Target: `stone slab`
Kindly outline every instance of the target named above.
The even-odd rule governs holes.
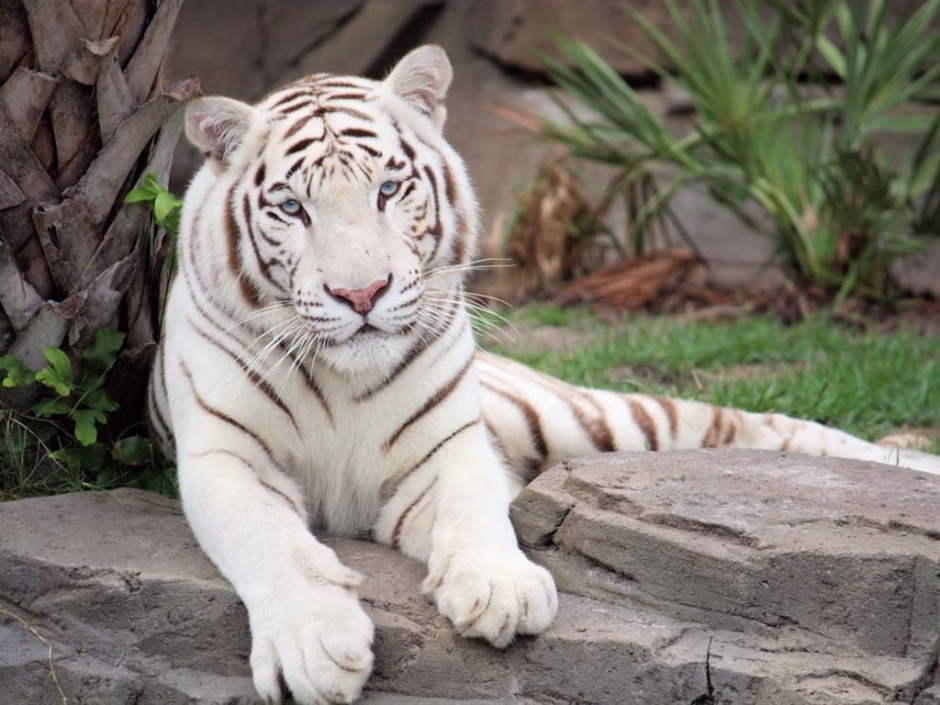
[[[514,505],[513,518],[524,544],[547,551],[544,561],[563,574],[562,585],[582,594],[597,594],[599,583],[585,578],[584,559],[604,566],[625,578],[617,585],[628,602],[641,601],[680,618],[703,619],[721,628],[792,625],[855,645],[873,654],[930,658],[936,653],[940,612],[940,478],[873,463],[751,451],[709,451],[682,451],[661,456],[639,453],[572,461],[550,471],[523,492]],[[570,570],[563,569],[567,556],[575,558]]]
[[[794,483],[805,493],[782,489],[787,464],[773,454],[718,457],[699,452],[700,460],[679,453],[573,462],[543,476],[517,499],[513,517],[533,556],[551,566],[561,586],[580,594],[561,594],[559,619],[544,636],[522,639],[504,652],[458,638],[419,590],[423,567],[385,547],[346,539],[328,539],[345,562],[369,576],[360,593],[377,627],[375,672],[362,702],[373,705],[466,704],[506,703],[648,705],[707,703],[706,661],[716,703],[766,705],[855,705],[888,702],[931,703],[928,687],[936,661],[938,619],[931,615],[936,579],[936,540],[919,530],[934,526],[929,510],[935,487],[917,473],[883,468],[891,492],[907,492],[869,515],[887,526],[898,511],[905,512],[906,532],[843,524],[808,487],[840,487],[844,506],[851,504],[846,487],[878,482],[871,467],[792,457]],[[145,492],[125,490],[0,503],[0,703],[62,703],[59,687],[72,703],[254,703],[248,668],[249,635],[244,610],[231,589],[197,547],[177,504]],[[922,620],[923,625],[898,626],[899,612],[890,605],[883,611],[885,639],[857,636],[858,609],[845,604],[846,628],[821,606],[818,590],[806,590],[804,612],[829,619],[830,627],[763,617],[746,588],[752,573],[727,575],[733,589],[717,590],[719,567],[735,562],[753,572],[762,564],[747,552],[808,553],[819,545],[836,557],[862,558],[877,550],[901,572],[880,572],[912,606],[905,623]],[[672,570],[673,593],[688,604],[671,603],[665,589],[669,575],[650,582],[657,554],[636,555],[630,569],[597,551],[578,553],[583,546],[617,545],[626,562],[631,548],[655,539],[666,557],[684,535],[688,554],[658,562]],[[589,518],[623,509],[617,531],[589,541]],[[779,599],[764,601],[781,612],[790,584],[765,565]],[[858,600],[885,600],[880,586],[869,581],[853,593]],[[812,518],[797,534],[787,534],[785,522],[799,516]],[[767,505],[770,529],[756,529],[756,518]],[[833,562],[832,582],[841,585],[843,565]],[[767,485],[741,479],[745,465]],[[686,523],[665,521],[655,515],[684,517]],[[902,654],[897,642],[906,632],[907,648]],[[915,583],[924,594],[911,597],[909,587]],[[587,518],[580,526],[570,522],[581,513]],[[704,568],[697,578],[689,565]],[[908,566],[926,566],[920,574]]]
[[[940,705],[940,684],[931,687],[921,692],[915,701],[913,705]]]

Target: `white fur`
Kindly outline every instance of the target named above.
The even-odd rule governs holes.
[[[148,401],[150,416],[167,450],[177,458],[183,507],[199,543],[236,590],[248,609],[252,635],[251,663],[256,689],[268,702],[281,702],[280,672],[298,703],[352,702],[371,673],[373,627],[354,594],[361,578],[310,533],[311,524],[338,534],[373,537],[429,564],[423,588],[460,633],[504,648],[518,634],[537,634],[550,626],[558,607],[552,576],[522,555],[508,519],[508,505],[525,472],[609,446],[624,449],[696,447],[716,443],[881,459],[887,452],[839,432],[783,417],[716,409],[708,405],[574,388],[501,358],[476,352],[460,282],[477,243],[476,201],[463,163],[440,135],[451,68],[440,48],[422,48],[405,58],[383,84],[347,77],[316,76],[280,90],[255,107],[224,99],[204,99],[189,110],[186,133],[211,158],[194,179],[184,202],[178,275],[169,299],[162,343]],[[389,283],[367,313],[358,313],[333,291],[363,289],[378,281]],[[938,458],[910,456],[908,464],[938,473]],[[400,184],[396,197],[382,201],[379,188],[389,179]]]
[[[463,306],[449,301],[460,296],[461,267],[449,273],[439,267],[467,261],[476,247],[476,203],[462,162],[440,135],[451,68],[441,50],[427,47],[408,56],[381,85],[350,78],[374,97],[356,108],[375,111],[376,119],[364,127],[356,114],[338,110],[325,121],[294,126],[294,111],[276,112],[290,86],[254,108],[226,99],[204,99],[190,109],[186,133],[210,158],[188,189],[182,219],[180,270],[168,303],[158,374],[154,375],[150,416],[162,414],[175,442],[184,511],[202,547],[233,585],[248,609],[253,641],[251,661],[256,690],[270,702],[281,702],[277,673],[282,673],[297,703],[352,702],[371,671],[373,628],[354,595],[359,579],[309,532],[309,522],[339,534],[372,535],[430,563],[425,589],[460,632],[505,647],[517,633],[537,633],[550,625],[558,606],[552,578],[520,553],[508,516],[510,482],[485,433],[475,372],[454,378],[471,361],[475,346]],[[323,180],[303,169],[286,176],[285,144],[305,138],[310,161],[327,142],[343,149],[344,139],[322,140],[328,128],[334,136],[350,130],[377,134],[369,144],[384,154],[360,171],[343,171],[340,161],[323,162],[333,176]],[[398,128],[418,154],[408,173],[418,173],[416,194],[378,204],[380,183],[397,175],[386,171],[385,154],[403,160]],[[357,290],[387,278],[391,283],[366,316],[375,333],[355,335],[365,319],[328,291]],[[430,336],[429,348],[387,388],[378,388],[416,342]],[[280,178],[289,190],[282,197],[265,191],[268,205],[257,206],[259,164],[265,164],[266,184]],[[452,392],[412,425],[402,425],[449,384]],[[293,198],[302,205],[304,219],[286,217],[275,198]],[[429,326],[431,320],[451,322],[437,338]],[[417,221],[430,235],[415,237],[407,228]],[[435,446],[455,430],[460,431],[434,455]],[[231,249],[232,229],[238,232],[238,247]],[[355,401],[375,389],[366,403]],[[284,332],[283,347],[272,344]],[[252,240],[248,230],[266,234]]]

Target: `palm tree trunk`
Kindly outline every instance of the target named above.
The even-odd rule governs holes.
[[[143,393],[149,360],[158,332],[166,242],[164,234],[152,231],[150,210],[142,204],[125,205],[122,198],[150,171],[165,185],[180,128],[182,104],[198,93],[198,81],[188,80],[163,88],[159,73],[182,0],[0,0],[0,354],[11,354],[34,370],[44,365],[44,347],[65,348],[74,359],[102,327],[109,326],[127,333],[126,346],[114,374],[132,384],[118,394],[125,405],[136,406]]]

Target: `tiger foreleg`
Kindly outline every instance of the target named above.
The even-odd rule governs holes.
[[[254,685],[266,703],[280,703],[287,693],[281,693],[281,674],[297,703],[353,702],[371,672],[373,626],[354,593],[361,576],[341,564],[332,550],[318,542],[309,532],[302,504],[283,481],[276,486],[268,480],[280,470],[266,466],[272,460],[242,434],[233,433],[219,418],[207,418],[185,426],[190,430],[178,443],[180,489],[187,518],[202,547],[232,585],[247,608],[252,637],[251,662]]]
[[[544,631],[552,622],[557,612],[557,596],[553,580],[545,569],[532,563],[520,550],[508,513],[511,494],[507,474],[489,443],[481,420],[450,440],[414,480],[410,496],[388,506],[397,510],[381,518],[377,537],[428,563],[428,575],[422,586],[424,593],[432,596],[440,612],[450,620],[460,635],[481,638],[500,648],[509,645],[517,634],[535,634]]]

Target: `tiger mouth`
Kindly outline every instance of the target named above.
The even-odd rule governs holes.
[[[393,332],[384,330],[370,323],[366,322],[342,342],[347,342],[373,341],[393,337],[398,334],[397,331]]]
[[[392,330],[386,330],[368,322],[363,322],[361,326],[346,337],[331,340],[328,346],[340,346],[348,344],[371,344],[400,337],[406,335],[410,332],[410,328],[403,328]]]

